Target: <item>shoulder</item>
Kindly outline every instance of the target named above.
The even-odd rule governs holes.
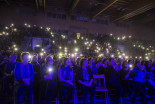
[[[16,65],[16,66],[20,66],[21,64],[19,61]]]

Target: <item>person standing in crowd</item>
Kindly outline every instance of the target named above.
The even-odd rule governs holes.
[[[105,57],[105,60],[104,58],[102,62],[103,66],[102,64],[98,69],[98,74],[101,75],[102,74],[106,74],[107,69],[108,65],[108,61]]]
[[[115,69],[115,63],[116,61],[112,58],[110,58],[109,61],[110,65],[108,67],[106,72],[108,73],[105,75],[107,88],[110,88],[115,89],[116,96],[116,100],[115,98],[116,101],[115,102],[117,103],[115,104],[119,104],[120,99],[122,95],[123,88],[120,81],[120,75],[117,69]]]
[[[16,55],[15,54],[11,54],[9,58],[9,62],[5,65],[4,72],[4,77],[5,75],[4,80],[4,86],[6,95],[11,96],[13,95],[13,91],[14,79],[14,73],[15,67],[18,62],[16,62]],[[11,87],[13,88],[11,90],[10,86]],[[10,85],[11,83],[11,86]]]
[[[150,99],[153,95],[154,91],[154,84],[155,84],[153,80],[154,79],[154,75],[152,73],[152,68],[151,70],[152,66],[152,62],[150,61],[145,61],[145,70],[146,68],[144,75],[144,82],[143,82],[146,88],[147,86],[148,90],[148,94],[150,95]]]
[[[23,100],[21,100],[23,95],[26,90],[28,98],[27,104],[30,104],[33,92],[33,84],[34,72],[32,64],[28,63],[29,59],[29,53],[27,52],[22,52],[21,54],[21,58],[22,62],[17,64],[15,70],[15,77],[16,79],[19,83],[19,87],[17,93],[17,104],[21,104],[21,101]]]
[[[88,58],[88,65],[91,70],[93,73],[94,74],[98,74],[96,64],[94,63],[93,62],[92,58]]]
[[[39,55],[35,54],[32,59],[31,62],[31,63],[33,66],[35,76],[34,77],[34,82],[33,80],[34,84],[34,97],[35,99],[39,99],[39,97],[40,87],[39,89],[40,85],[39,87],[40,83],[39,85],[40,79],[40,72],[41,70],[40,69],[41,67],[39,63],[38,62],[38,56]]]
[[[42,68],[41,71],[41,80],[40,85],[41,83],[41,98],[40,96],[41,100],[41,104],[43,103],[47,100],[55,100],[55,99],[57,95],[57,68],[54,64],[53,66],[53,59],[50,55],[46,57],[45,63]]]
[[[70,103],[71,100],[73,96],[74,92],[73,76],[73,73],[72,64],[69,58],[64,58],[62,62],[61,67],[60,67],[58,72],[59,72],[58,76],[59,80],[60,90],[60,103],[63,104],[64,104],[64,99],[66,96],[66,94],[69,95],[67,101],[69,102],[66,104]]]
[[[79,87],[78,85],[79,89],[81,89],[82,90],[84,98],[84,104],[87,104],[88,100],[89,93],[91,93],[91,99],[90,97],[91,103],[92,104],[94,104],[95,94],[95,89],[96,87],[94,83],[93,82],[93,74],[91,70],[88,66],[88,61],[85,59],[81,59],[80,63],[81,67],[80,71],[79,69],[78,72],[78,77]]]
[[[138,93],[139,91],[141,95],[141,103],[144,104],[145,104],[145,98],[146,92],[145,91],[145,87],[143,83],[144,78],[144,74],[142,69],[141,64],[139,60],[136,60],[135,63],[135,67],[134,65],[133,71],[135,74],[134,79],[135,83],[136,91],[133,97],[132,102],[134,104]]]

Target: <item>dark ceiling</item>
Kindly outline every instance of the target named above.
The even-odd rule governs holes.
[[[155,4],[155,0],[0,0],[0,6],[11,6],[28,6],[33,8],[37,10],[38,11],[44,11],[44,12],[50,9],[51,10],[59,10],[64,11],[69,15],[73,13],[84,14],[91,18],[91,19],[97,17],[103,17],[107,16],[111,18],[109,19],[113,22],[128,21],[133,23],[136,24],[155,26]]]

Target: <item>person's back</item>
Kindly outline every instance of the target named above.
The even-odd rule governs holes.
[[[135,72],[134,81],[135,81],[143,83],[143,81],[144,75],[142,70],[136,67],[134,67],[133,70],[134,74]]]

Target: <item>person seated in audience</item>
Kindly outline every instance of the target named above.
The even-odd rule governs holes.
[[[55,99],[57,95],[57,66],[55,65],[53,65],[53,59],[50,55],[46,57],[45,63],[41,69],[41,83],[40,81],[41,89],[41,96],[40,94],[41,103],[45,103],[47,99],[48,101],[51,100],[55,100]]]
[[[15,54],[11,54],[9,58],[9,62],[5,65],[4,72],[4,77],[5,75],[4,80],[4,86],[6,94],[6,95],[10,95],[8,96],[13,95],[13,91],[14,79],[14,73],[15,67],[18,62],[16,62],[16,55]]]
[[[92,58],[88,58],[88,67],[92,70],[93,74],[98,74],[96,64],[94,63],[93,62]]]
[[[122,69],[120,70],[120,74],[121,82],[123,86],[123,90],[125,91],[129,91],[130,93],[130,97],[134,97],[133,96],[135,93],[136,88],[135,87],[133,79],[134,75],[133,71],[132,70],[132,66],[128,64],[127,60],[124,60],[122,64]],[[124,92],[123,94],[125,94]]]
[[[110,58],[109,61],[109,66],[107,68],[106,74],[105,75],[106,83],[108,90],[110,88],[111,89],[115,89],[115,95],[116,93],[115,99],[115,103],[118,104],[119,104],[120,99],[122,95],[123,88],[120,81],[120,75],[118,71],[119,70],[115,68],[115,63],[116,61],[112,58]]]
[[[69,95],[67,100],[67,104],[70,103],[71,103],[72,98],[74,94],[74,90],[73,75],[73,71],[72,64],[69,58],[64,58],[62,62],[61,66],[58,71],[58,75],[60,88],[60,103],[63,104],[64,104],[64,97],[65,99],[66,95]]]
[[[139,60],[135,60],[135,64],[133,69],[134,75],[135,73],[134,79],[135,83],[136,91],[133,97],[132,102],[134,104],[138,93],[139,92],[141,96],[141,103],[144,104],[145,104],[145,102],[146,98],[145,100],[146,96],[145,98],[146,94],[145,87],[143,82],[144,80],[144,70],[143,72],[141,64]]]
[[[15,77],[18,82],[19,82],[18,86],[19,86],[17,93],[17,104],[21,104],[22,98],[23,95],[26,90],[28,98],[27,104],[30,104],[32,98],[33,90],[33,84],[34,72],[33,67],[31,63],[28,63],[29,59],[29,53],[27,52],[22,52],[21,54],[21,58],[22,62],[17,64],[15,70]]]
[[[78,75],[78,79],[77,79],[79,84],[78,88],[81,90],[82,90],[84,98],[84,104],[87,104],[88,100],[89,92],[91,95],[91,99],[90,97],[91,103],[92,104],[94,104],[95,94],[95,89],[96,87],[93,81],[93,74],[91,70],[88,66],[88,61],[85,59],[81,59],[80,63],[81,67],[81,68],[82,69],[78,70],[78,74],[76,75]]]
[[[41,70],[40,69],[41,67],[39,63],[38,62],[38,56],[39,55],[35,54],[32,59],[31,62],[31,63],[33,66],[35,76],[34,77],[34,82],[33,80],[34,84],[34,97],[35,99],[39,99],[39,91],[40,93],[39,89],[40,90],[39,86],[40,88],[40,83],[39,85],[40,79],[40,72]]]

